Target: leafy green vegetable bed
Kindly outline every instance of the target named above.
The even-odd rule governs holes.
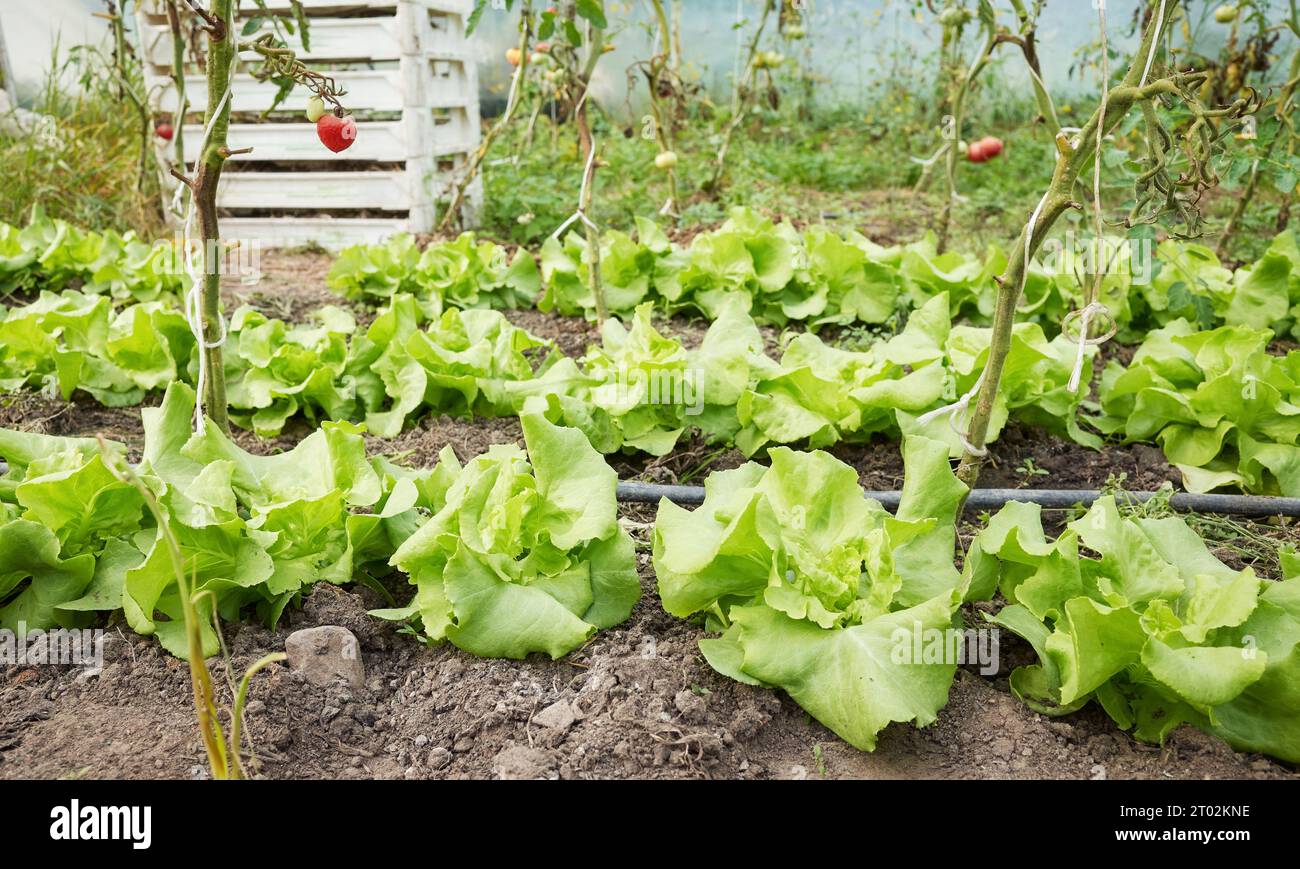
[[[1000,596],[1006,603],[989,620],[1029,640],[1041,660],[1012,674],[1012,690],[1036,711],[1065,715],[1094,700],[1139,739],[1158,742],[1186,721],[1243,749],[1300,759],[1300,610],[1296,606],[1300,558],[1283,550],[1284,581],[1274,582],[1223,566],[1181,519],[1129,519],[1104,499],[1053,542],[1045,539],[1035,506],[1010,504],[981,530],[958,571],[955,520],[966,490],[949,469],[947,443],[912,434],[903,441],[906,481],[896,516],[864,497],[855,470],[824,453],[772,449],[770,467],[752,463],[708,478],[704,505],[692,512],[661,502],[653,535],[653,564],[664,609],[702,622],[701,653],[717,671],[748,684],[779,687],[851,744],[870,751],[889,722],[931,723],[944,704],[959,660],[932,649],[953,649],[963,635],[962,603]],[[159,407],[144,410],[147,441],[138,473],[157,498],[181,551],[178,565],[139,493],[110,470],[123,448],[87,440],[0,431],[0,455],[10,467],[0,482],[0,627],[82,626],[118,609],[132,628],[183,654],[184,638],[175,577],[179,565],[195,580],[205,653],[218,651],[212,617],[233,620],[252,614],[272,624],[316,582],[366,582],[397,567],[415,587],[410,604],[373,615],[411,623],[426,636],[486,657],[563,656],[627,617],[640,595],[632,540],[616,519],[614,473],[579,431],[553,425],[539,412],[522,416],[527,450],[500,445],[462,465],[448,448],[434,468],[415,471],[366,454],[357,427],[329,422],[286,454],[265,457],[248,454],[211,427],[192,435],[193,392],[176,383]]]
[[[864,498],[854,470],[825,454],[773,450],[770,469],[753,464],[709,477],[704,505],[692,512],[661,502],[655,531],[654,563],[664,608],[679,616],[699,615],[720,638],[700,640],[701,651],[715,670],[746,683],[779,687],[848,742],[870,751],[880,729],[893,720],[929,724],[946,701],[957,661],[934,648],[955,649],[963,642],[959,604],[1000,595],[1005,604],[987,620],[1026,639],[1040,662],[1014,671],[1010,682],[1017,697],[1044,715],[1067,715],[1095,700],[1120,727],[1143,741],[1159,743],[1181,723],[1189,723],[1243,750],[1264,752],[1293,762],[1300,758],[1300,562],[1293,549],[1283,550],[1284,581],[1260,580],[1249,567],[1236,572],[1217,560],[1182,518],[1132,519],[1120,515],[1113,498],[1104,498],[1053,542],[1045,539],[1037,505],[1010,503],[976,535],[960,575],[954,566],[955,513],[967,490],[951,473],[943,443],[910,436],[903,445],[907,476],[897,516]]]
[[[192,576],[203,623],[205,653],[216,654],[218,640],[210,622],[214,610],[227,620],[251,610],[271,625],[311,583],[345,583],[386,571],[395,554],[421,590],[416,598],[427,632],[483,654],[517,657],[540,649],[557,656],[581,644],[594,630],[625,620],[639,594],[630,541],[614,520],[615,475],[577,432],[556,428],[538,416],[524,419],[531,454],[502,447],[462,469],[449,450],[435,469],[413,471],[380,457],[368,458],[358,429],[345,423],[327,423],[288,452],[268,457],[248,454],[210,425],[201,436],[190,433],[194,396],[186,385],[174,385],[160,407],[143,410],[146,444],[139,474],[156,496],[180,548],[181,569]],[[137,489],[115,477],[96,442],[0,430],[0,454],[10,466],[0,484],[0,628],[87,625],[97,612],[123,611],[128,625],[179,655],[186,653],[173,556]],[[110,455],[123,453],[120,445],[109,445]]]

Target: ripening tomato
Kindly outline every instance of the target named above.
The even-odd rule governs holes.
[[[322,143],[331,151],[337,153],[347,150],[355,142],[358,132],[355,120],[351,117],[342,118],[332,113],[328,113],[320,118],[317,123],[318,136]]]
[[[323,99],[318,95],[314,95],[308,99],[305,114],[310,123],[317,123],[326,112],[326,107]]]
[[[1215,21],[1221,24],[1227,24],[1232,22],[1238,17],[1238,8],[1234,5],[1226,4],[1217,7],[1214,13]]]
[[[993,136],[989,136],[982,139],[980,143],[987,159],[991,159],[1000,155],[1004,149],[1003,141]]]

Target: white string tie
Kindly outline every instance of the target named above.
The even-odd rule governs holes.
[[[205,433],[206,422],[203,410],[204,394],[208,376],[206,350],[215,349],[224,345],[228,336],[227,322],[218,309],[217,316],[221,336],[216,342],[209,342],[204,332],[202,308],[203,279],[201,275],[205,251],[193,242],[194,223],[196,216],[196,197],[193,188],[189,187],[190,194],[183,229],[183,243],[186,269],[191,282],[185,301],[186,318],[199,347],[199,357],[194,418],[194,431],[201,436]],[[226,89],[212,112],[197,153],[191,177],[197,177],[199,162],[206,151],[216,122],[232,98],[233,83],[239,64],[239,53],[237,43],[232,54]],[[226,22],[227,38],[235,39],[233,4]],[[196,262],[196,247],[200,248]]]
[[[967,453],[981,458],[988,454],[987,449],[973,445],[967,438],[960,425],[972,402],[979,392],[983,384],[985,374],[983,370],[972,387],[953,403],[930,411],[918,418],[917,422],[922,425],[927,425],[936,419],[946,416],[951,429]]]

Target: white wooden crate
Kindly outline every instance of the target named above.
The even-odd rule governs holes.
[[[298,35],[286,35],[286,45],[293,50],[298,58],[308,63],[383,62],[400,60],[402,56],[401,40],[398,31],[398,17],[381,18],[321,18],[313,21],[309,33],[309,46],[305,50]],[[147,25],[142,28],[141,35],[146,61],[169,72],[172,61],[170,31],[165,24]],[[458,44],[455,30],[430,25],[426,53],[431,58],[456,61],[468,61],[469,55],[463,44]],[[242,38],[249,41],[274,30],[268,22],[258,31]],[[250,50],[241,52],[241,59],[251,64],[258,60],[257,53]]]
[[[310,92],[297,87],[265,122],[256,117],[268,109],[278,88],[242,71],[234,81],[229,147],[255,149],[228,162],[218,194],[223,235],[274,245],[320,244],[329,247],[376,241],[399,231],[426,232],[432,229],[438,202],[448,199],[454,179],[480,141],[477,73],[463,30],[473,0],[304,0],[303,7],[311,18],[309,49],[291,38],[288,45],[316,70],[332,76],[348,94],[341,100],[358,120],[358,137],[351,149],[336,155],[319,144],[314,125],[294,117],[304,111]],[[174,116],[179,108],[170,74],[171,38],[161,0],[144,0],[139,17],[141,45],[157,110]],[[206,79],[193,67],[185,77],[189,111],[184,128],[187,163],[198,156],[207,101]],[[474,182],[465,215],[472,222],[481,204],[481,181]],[[265,0],[272,11],[289,10],[290,0]],[[241,17],[260,12],[250,0],[242,2]],[[160,153],[170,160],[173,150],[160,145]],[[254,55],[246,57],[247,70],[256,62]]]
[[[401,0],[301,0],[301,5],[310,16],[328,13],[336,14],[396,9]],[[468,16],[473,6],[473,0],[409,0],[414,4],[432,12],[442,12],[457,15],[463,19]],[[141,7],[142,14],[157,20],[166,20],[164,0],[143,0]],[[292,0],[265,0],[264,6],[270,11],[279,13],[290,12],[292,8]],[[256,5],[248,0],[242,0],[242,12],[248,12]]]

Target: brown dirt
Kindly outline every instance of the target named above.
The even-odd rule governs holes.
[[[229,312],[244,304],[251,305],[267,315],[293,323],[305,322],[312,310],[328,304],[348,308],[348,302],[327,288],[326,280],[333,257],[325,252],[270,250],[261,251],[260,274],[256,280],[245,283],[235,276],[223,279],[223,300]],[[358,321],[365,322],[371,318],[367,317]]]
[[[281,665],[255,678],[247,720],[258,774],[271,778],[462,778],[467,777],[744,778],[1296,778],[1296,771],[1259,755],[1241,754],[1189,727],[1178,730],[1163,749],[1137,744],[1094,707],[1057,721],[1035,714],[1013,698],[1005,679],[1031,652],[1013,637],[1003,637],[1001,672],[990,678],[962,668],[937,722],[925,730],[894,724],[884,731],[874,754],[857,751],[834,736],[781,693],[747,687],[715,674],[697,653],[702,628],[664,613],[656,594],[647,549],[653,506],[623,507],[622,519],[637,538],[644,596],[627,623],[596,636],[587,646],[556,662],[535,656],[523,662],[478,659],[448,646],[428,647],[365,612],[388,604],[373,589],[318,586],[274,631],[250,622],[226,626],[235,672],[283,645],[289,631],[317,625],[342,625],[359,636],[367,677],[364,689],[315,688]],[[135,636],[116,617],[108,627],[104,670],[97,675],[59,667],[0,667],[0,778],[62,777],[185,778],[206,776],[203,752],[195,731],[186,666],[149,639]],[[1115,446],[1099,453],[1012,424],[995,447],[983,485],[1094,489],[1121,471],[1132,489],[1154,487],[1174,474],[1157,449]],[[143,441],[137,411],[26,396],[0,401],[0,425],[65,435],[105,434],[138,449]],[[410,464],[429,466],[448,443],[463,461],[494,444],[521,440],[517,419],[465,420],[428,418],[392,440],[367,439],[370,450],[402,454]],[[610,457],[621,477],[699,483],[705,473],[744,462],[736,450],[717,451],[695,439],[665,458]],[[880,442],[834,448],[870,489],[897,489],[903,470],[896,445]],[[595,336],[591,325],[516,311],[519,323],[575,352]],[[325,300],[318,291],[284,278],[282,303],[296,316]],[[309,431],[305,424],[268,443],[246,432],[235,437],[246,448],[264,452],[288,448]],[[567,703],[575,721],[560,729],[540,727],[535,716],[557,703]],[[673,322],[672,328],[693,336],[699,324]],[[1023,473],[1026,457],[1048,474]],[[402,583],[393,593],[403,603],[410,589]],[[218,686],[225,685],[224,671],[214,662]],[[307,272],[304,264],[292,256],[284,261]]]
[[[715,674],[698,655],[699,628],[662,612],[643,552],[640,557],[645,595],[627,624],[598,635],[590,644],[558,662],[535,657],[519,662],[475,658],[450,647],[427,648],[364,613],[381,602],[369,589],[356,593],[322,585],[275,632],[249,623],[227,629],[236,672],[269,651],[281,650],[290,630],[320,624],[348,626],[360,639],[367,679],[364,688],[314,687],[283,667],[273,666],[255,680],[246,722],[258,774],[270,778],[1070,778],[1289,778],[1296,773],[1266,758],[1240,754],[1188,727],[1177,731],[1163,749],[1136,744],[1094,709],[1054,721],[1031,712],[1010,695],[1003,672],[991,679],[962,668],[936,724],[923,730],[895,724],[884,730],[875,753],[862,753],[840,741],[779,692],[750,688]],[[190,778],[207,776],[193,724],[186,667],[153,644],[119,627],[109,630],[104,671],[97,676],[51,667],[5,667],[0,679],[0,778]],[[573,725],[548,728],[534,722],[539,712],[562,702],[573,712]],[[212,665],[218,685],[225,684],[218,664]]]

